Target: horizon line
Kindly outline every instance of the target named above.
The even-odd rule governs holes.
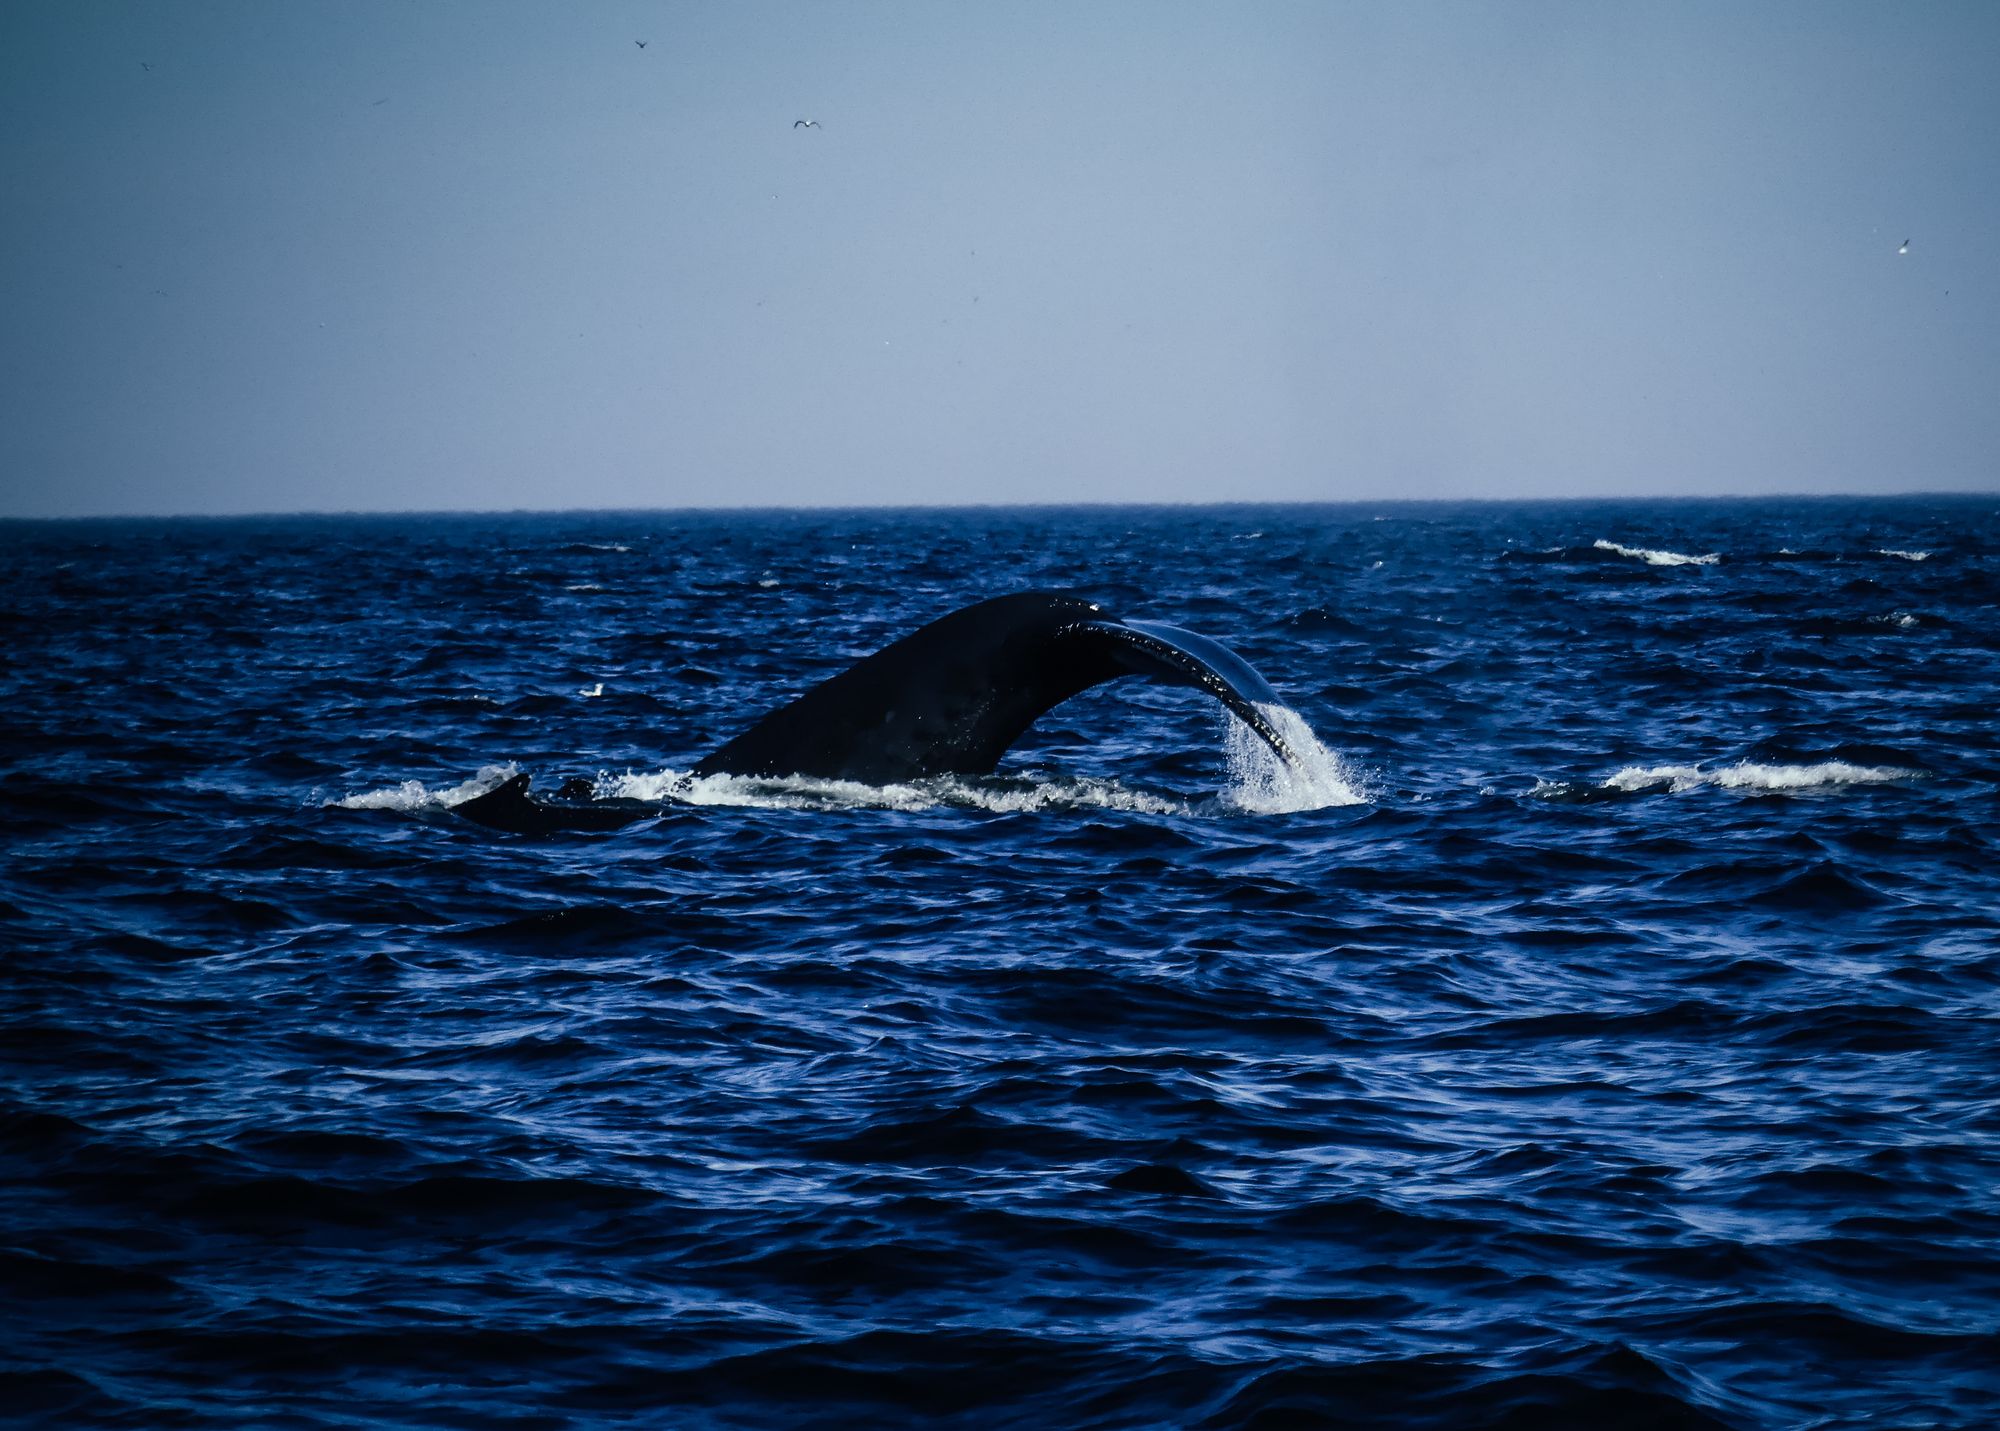
[[[764,515],[787,513],[1154,510],[1335,508],[1368,506],[1535,505],[1561,503],[1712,502],[1968,499],[2000,497],[2000,486],[1982,489],[1925,489],[1903,492],[1810,491],[1739,494],[1636,493],[1611,495],[1507,497],[1485,496],[1372,497],[1295,499],[917,503],[692,504],[652,506],[450,507],[261,509],[208,512],[141,511],[67,514],[0,514],[0,524],[141,521],[236,521],[298,518],[490,517],[639,514]]]

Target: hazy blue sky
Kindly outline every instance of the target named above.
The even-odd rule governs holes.
[[[1106,501],[1995,489],[2000,471],[2000,4],[1034,4],[380,3],[4,0],[0,42],[0,514],[844,503]]]

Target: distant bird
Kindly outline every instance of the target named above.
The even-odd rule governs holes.
[[[794,128],[805,127],[814,128],[821,127],[816,120],[808,119],[800,119],[795,121]]]
[[[637,47],[641,49],[646,48],[648,42],[643,40],[635,40],[634,42]]]
[[[147,62],[140,62],[143,71],[150,72],[153,68],[151,64]]]
[[[1897,251],[1898,255],[1907,255],[1910,249],[1910,240],[1906,238]]]

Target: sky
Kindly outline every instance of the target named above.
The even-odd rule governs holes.
[[[508,0],[5,0],[0,41],[0,516],[331,511],[1856,493],[2000,488],[2000,4],[1699,3],[934,3],[512,3]]]

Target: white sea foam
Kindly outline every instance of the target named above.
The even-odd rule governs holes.
[[[418,780],[407,780],[395,786],[326,802],[327,806],[348,809],[377,809],[415,811],[429,807],[448,808],[490,791],[517,773],[517,765],[510,764],[485,766],[473,777],[456,785],[431,789]]]
[[[1000,813],[1089,808],[1156,814],[1190,814],[1190,804],[1099,778],[1029,778],[973,780],[945,777],[881,785],[802,777],[776,778],[694,774],[671,769],[598,778],[595,791],[599,797],[694,805],[789,809],[871,808],[915,811],[941,807],[974,808]],[[1230,778],[1218,801],[1229,808],[1261,814],[1291,813],[1367,802],[1339,756],[1325,747],[1300,715],[1284,706],[1262,705],[1258,708],[1296,755],[1296,764],[1284,762],[1246,724],[1228,715],[1224,739]]]
[[[1890,625],[1904,629],[1916,626],[1919,619],[1913,614],[1905,611],[1896,611],[1870,619],[1879,624]]]
[[[774,809],[877,809],[919,811],[945,807],[1013,813],[1047,810],[1101,809],[1167,815],[1196,813],[1189,801],[1127,787],[1112,779],[1081,777],[931,778],[913,782],[873,785],[855,781],[798,777],[772,778],[720,774],[702,775],[669,768],[651,772],[601,773],[592,784],[594,796],[659,804]],[[1264,705],[1259,708],[1295,754],[1296,764],[1283,763],[1244,723],[1226,716],[1225,748],[1231,779],[1217,802],[1230,808],[1262,814],[1298,812],[1367,802],[1338,755],[1326,748],[1299,714],[1283,706]],[[326,803],[343,808],[413,811],[450,807],[487,792],[518,773],[517,765],[488,766],[460,785],[433,789],[416,780]]]
[[[1662,788],[1678,793],[1710,784],[1719,788],[1765,791],[1794,791],[1853,785],[1884,784],[1921,778],[1921,771],[1886,766],[1868,767],[1837,760],[1806,764],[1766,764],[1743,762],[1706,771],[1695,765],[1629,766],[1603,781],[1600,788],[1627,791],[1638,791]]]
[[[1626,546],[1603,539],[1598,539],[1592,544],[1595,549],[1610,551],[1622,556],[1641,560],[1650,565],[1669,566],[1715,564],[1719,559],[1719,554],[1688,555],[1666,550],[1646,549]]]
[[[1282,760],[1248,725],[1230,715],[1224,742],[1232,781],[1222,797],[1227,804],[1256,813],[1290,813],[1365,803],[1367,797],[1357,788],[1341,758],[1323,744],[1302,717],[1288,707],[1259,703],[1258,709],[1295,754],[1296,764]]]
[[[1001,813],[1070,808],[1098,808],[1160,814],[1186,813],[1187,805],[1101,779],[1071,779],[974,782],[954,777],[938,777],[915,782],[874,785],[853,781],[799,777],[770,778],[717,774],[697,776],[687,771],[668,770],[600,777],[594,792],[601,798],[622,798],[658,803],[772,809],[880,809],[918,811],[942,807],[975,808]]]
[[[1092,778],[1064,778],[1035,784],[1032,788],[1012,789],[962,787],[964,794],[953,803],[965,803],[1003,814],[1052,808],[1099,808],[1151,814],[1186,814],[1186,804],[1149,793],[1129,789],[1112,780]]]
[[[1891,557],[1899,558],[1914,562],[1920,562],[1927,559],[1933,554],[1928,550],[1877,549],[1876,554]]]
[[[1186,814],[1194,811],[1188,802],[1124,786],[1115,780],[1096,778],[999,777],[975,780],[949,776],[882,785],[804,777],[752,777],[665,770],[598,777],[595,795],[655,803],[783,809],[882,809],[917,811],[942,807],[979,809],[999,813],[1091,808],[1150,814]],[[1286,813],[1365,802],[1338,756],[1326,748],[1299,714],[1280,705],[1259,708],[1298,757],[1297,767],[1284,763],[1242,722],[1226,716],[1225,748],[1231,777],[1219,803],[1255,813]]]

